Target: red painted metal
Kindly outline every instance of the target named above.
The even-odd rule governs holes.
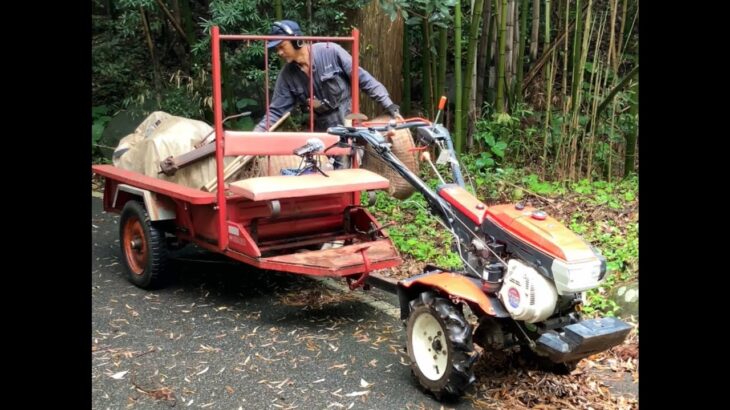
[[[310,52],[308,54],[309,61],[308,64],[308,75],[310,80],[309,83],[309,113],[310,127],[309,131],[314,133],[314,110],[313,106],[314,102],[313,76],[312,72],[313,66],[313,52],[311,46],[311,42],[308,43]]]
[[[321,132],[317,133],[301,132],[256,132],[234,131],[225,131],[226,140],[225,153],[226,156],[248,155],[292,155],[293,150],[300,147],[306,143],[308,139],[313,138],[319,139],[328,147],[339,141],[339,137],[334,135]],[[349,148],[341,148],[335,147],[327,151],[327,155],[342,155],[349,154]]]
[[[359,30],[353,27],[352,34],[353,43],[352,46],[352,64],[351,85],[352,109],[352,113],[356,114],[360,112],[359,109]],[[353,120],[353,125],[357,125],[357,120]]]
[[[486,205],[460,186],[455,185],[444,188],[439,191],[439,195],[468,217],[478,225],[481,225],[486,213]]]
[[[353,37],[343,37],[321,36],[300,36],[270,35],[238,35],[222,34],[218,37],[222,40],[266,40],[270,41],[277,40],[290,40],[313,41],[324,42],[328,41],[332,42],[347,41],[353,41]]]
[[[576,234],[552,217],[548,216],[543,221],[532,219],[530,216],[536,209],[528,206],[521,210],[515,209],[514,205],[505,204],[489,207],[485,217],[504,230],[554,257],[568,262],[594,258],[595,256],[589,244]]]
[[[135,172],[116,167],[112,165],[92,165],[93,172],[113,180],[118,183],[124,183],[132,185],[136,187],[149,190],[197,205],[210,204],[215,202],[215,194],[206,192],[171,182],[151,177]],[[105,189],[105,198],[113,199],[114,191],[107,192]]]
[[[352,36],[353,41],[352,46],[352,66],[351,83],[352,113],[356,114],[360,113],[359,108],[359,97],[360,93],[359,86],[359,30],[353,27]],[[358,205],[361,201],[360,192],[355,192],[353,195],[353,203]],[[359,167],[357,155],[352,155],[352,167],[355,168]],[[353,119],[353,125],[357,125],[358,121]]]
[[[353,112],[359,112],[359,32],[353,29],[353,37],[221,35],[218,27],[211,27],[213,102],[213,119],[215,132],[217,193],[210,193],[108,165],[94,165],[93,172],[106,177],[104,206],[107,211],[120,212],[129,194],[121,192],[118,196],[118,204],[111,204],[120,184],[128,184],[168,198],[175,203],[176,233],[179,239],[193,242],[205,249],[221,253],[233,259],[261,268],[302,274],[366,279],[370,271],[394,267],[402,262],[391,240],[383,231],[374,236],[362,233],[380,226],[368,211],[359,207],[359,190],[387,188],[388,182],[382,178],[373,179],[353,163],[353,169],[330,171],[336,176],[340,173],[354,174],[342,181],[314,175],[324,181],[296,192],[299,197],[288,198],[298,188],[290,186],[290,182],[304,182],[308,175],[280,181],[285,184],[268,187],[264,196],[252,195],[253,200],[226,188],[223,177],[223,157],[237,155],[290,155],[310,138],[320,138],[328,147],[338,141],[338,137],[324,133],[269,133],[225,131],[222,122],[223,114],[221,88],[221,40],[263,40],[265,47],[271,39],[314,41],[353,41]],[[332,249],[292,253],[291,250],[334,240],[345,240],[348,245]],[[338,155],[350,153],[347,149],[335,148],[327,153]],[[140,230],[132,223],[127,229],[127,237]],[[139,247],[138,243],[130,241],[129,246]]]
[[[148,255],[148,249],[141,221],[135,215],[126,220],[125,226],[122,227],[123,233],[122,238],[124,250],[124,258],[126,256],[127,264],[134,275],[142,275],[146,267]]]
[[[407,288],[417,285],[421,285],[429,288],[434,288],[442,291],[451,297],[457,298],[469,302],[470,306],[473,310],[478,307],[483,313],[494,316],[496,313],[489,299],[479,286],[462,274],[447,272],[434,272],[434,273],[422,276],[417,279],[404,281],[400,286]]]
[[[212,61],[213,93],[214,122],[216,138],[215,140],[216,148],[216,158],[218,221],[218,249],[222,251],[228,246],[228,236],[226,233],[226,217],[227,213],[225,192],[224,167],[223,157],[224,137],[222,121],[222,110],[220,52],[219,27],[213,26],[211,36],[212,45]]]
[[[268,51],[268,40],[264,40],[264,56],[265,78],[265,106],[268,107],[270,106],[269,88],[269,73],[268,66],[269,68],[268,55],[269,55]],[[267,108],[265,115],[266,119],[266,129],[269,130],[272,124],[270,122],[270,113]]]
[[[349,284],[350,290],[354,290],[363,285],[369,274],[371,270],[370,266],[370,262],[366,253],[366,250],[370,247],[364,247],[359,250],[362,256],[364,264],[365,270],[357,280]]]

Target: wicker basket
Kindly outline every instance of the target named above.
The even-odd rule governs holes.
[[[378,157],[370,146],[366,146],[362,162],[362,167],[378,174],[386,178],[391,182],[388,190],[390,195],[398,199],[406,199],[416,190],[394,170]],[[415,147],[410,130],[407,129],[395,130],[395,135],[391,138],[392,148],[392,152],[413,172],[418,173],[419,168],[417,152],[411,150]],[[389,116],[377,117],[369,122],[386,122],[390,120]]]

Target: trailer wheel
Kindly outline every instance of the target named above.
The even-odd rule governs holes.
[[[475,380],[472,368],[479,356],[473,349],[472,338],[472,328],[459,309],[445,298],[437,297],[431,292],[424,292],[410,302],[410,313],[407,323],[407,348],[411,363],[412,372],[422,386],[438,399],[459,397]]]
[[[147,211],[139,201],[128,201],[123,208],[120,219],[120,244],[122,256],[128,279],[136,286],[146,289],[160,288],[164,283],[168,254],[164,232],[152,223]]]

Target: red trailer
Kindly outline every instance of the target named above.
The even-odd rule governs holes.
[[[351,157],[352,168],[298,176],[263,176],[225,183],[223,156],[258,155],[289,155],[312,138],[318,138],[327,146],[337,143],[340,137],[325,133],[303,132],[243,132],[224,129],[221,99],[220,41],[264,41],[295,38],[288,36],[220,35],[218,27],[212,27],[212,71],[217,192],[207,192],[109,165],[93,165],[92,172],[105,177],[103,204],[106,211],[120,213],[120,244],[130,281],[143,288],[159,287],[165,281],[165,269],[170,242],[188,242],[259,268],[317,276],[345,277],[353,289],[363,284],[370,271],[397,266],[402,262],[393,243],[376,220],[360,203],[361,192],[388,188],[389,181],[378,174],[358,167],[355,156]],[[352,46],[352,112],[359,112],[358,59],[358,32],[355,28],[350,37],[297,36],[296,40],[350,42]],[[328,155],[351,155],[351,149],[335,148],[328,151]],[[340,240],[343,246],[321,250],[322,244]],[[310,106],[310,131],[313,130],[313,107]],[[267,102],[268,107],[268,70],[266,70]]]

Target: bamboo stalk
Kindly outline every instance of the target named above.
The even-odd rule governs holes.
[[[456,0],[455,5],[455,29],[454,38],[455,42],[454,51],[454,61],[455,87],[456,91],[455,100],[455,139],[458,148],[460,141],[463,145],[462,120],[462,82],[461,51],[462,47],[461,40],[462,31],[461,12],[461,5],[460,0]],[[457,147],[457,152],[461,152]]]
[[[507,0],[502,0],[501,4],[499,44],[499,56],[497,68],[496,101],[496,109],[497,113],[505,113],[504,100],[505,68],[506,48],[506,43],[507,37],[506,32],[508,11]]]
[[[545,175],[548,164],[547,152],[548,142],[548,131],[551,118],[550,114],[552,102],[552,80],[553,72],[552,68],[555,54],[553,54],[553,59],[548,63],[546,75],[547,100],[546,101],[544,129],[543,148],[542,164],[541,171],[543,176]],[[545,0],[545,34],[544,41],[545,47],[550,43],[550,28],[551,0]]]
[[[524,74],[524,65],[525,55],[527,24],[527,14],[528,0],[522,0],[521,6],[520,23],[519,41],[517,63],[516,81],[513,93],[515,94],[514,101],[520,102],[523,100],[522,85]]]
[[[492,0],[485,0],[482,16],[482,27],[478,50],[477,63],[477,102],[476,100],[477,112],[476,114],[479,118],[482,114],[481,110],[485,101],[486,93],[485,78],[487,77],[490,47],[489,46],[490,32],[493,28],[490,24],[492,15],[491,12]]]
[[[511,87],[512,82],[513,60],[514,38],[514,30],[515,0],[507,0],[508,5],[506,27],[506,36],[507,34],[505,49],[505,79],[506,91],[508,94]]]
[[[600,85],[602,77],[603,71],[601,68],[600,51],[600,47],[604,30],[607,15],[604,13],[600,23],[594,50],[593,68],[589,82],[592,87],[591,116],[592,118],[595,114],[597,109],[597,102],[599,99],[601,90]],[[592,180],[592,174],[591,170],[592,166],[592,156],[593,140],[595,134],[592,129],[589,135],[587,144],[582,144],[581,149],[581,156],[579,163],[582,167],[584,155],[585,153],[587,156],[587,168],[586,170],[589,181]],[[594,74],[596,79],[595,84],[593,81]],[[584,129],[584,135],[588,132]]]
[[[576,151],[578,136],[577,132],[578,128],[578,110],[580,109],[582,96],[582,89],[581,85],[583,81],[585,63],[587,58],[588,46],[589,40],[592,34],[594,26],[592,18],[592,0],[589,0],[584,28],[584,32],[582,37],[581,54],[578,67],[576,100],[573,106],[573,129],[571,132],[572,139],[571,152],[571,157],[569,171],[569,180],[575,180],[576,155]]]
[[[540,12],[540,0],[532,0],[532,28],[531,33],[530,52],[531,60],[534,61],[537,59],[539,36]]]
[[[471,129],[470,118],[475,111],[474,102],[472,98],[473,84],[475,71],[476,57],[476,49],[478,38],[480,19],[475,16],[481,16],[483,8],[484,0],[475,0],[472,12],[472,23],[470,26],[468,41],[466,63],[466,71],[464,79],[465,83],[463,96],[462,107],[465,111],[463,118],[463,127],[468,133]],[[462,146],[457,145],[457,151],[462,152]]]
[[[140,12],[142,19],[143,28],[147,45],[153,65],[153,76],[155,87],[156,100],[159,106],[161,102],[161,97],[160,93],[161,89],[161,74],[157,58],[155,54],[154,44],[152,40],[151,32],[146,12],[142,6],[140,6]]]
[[[565,3],[565,17],[564,32],[563,65],[561,82],[562,100],[565,101],[568,95],[567,88],[568,74],[568,60],[569,38],[568,34],[570,24],[568,24],[569,19],[570,1],[568,0]]]

